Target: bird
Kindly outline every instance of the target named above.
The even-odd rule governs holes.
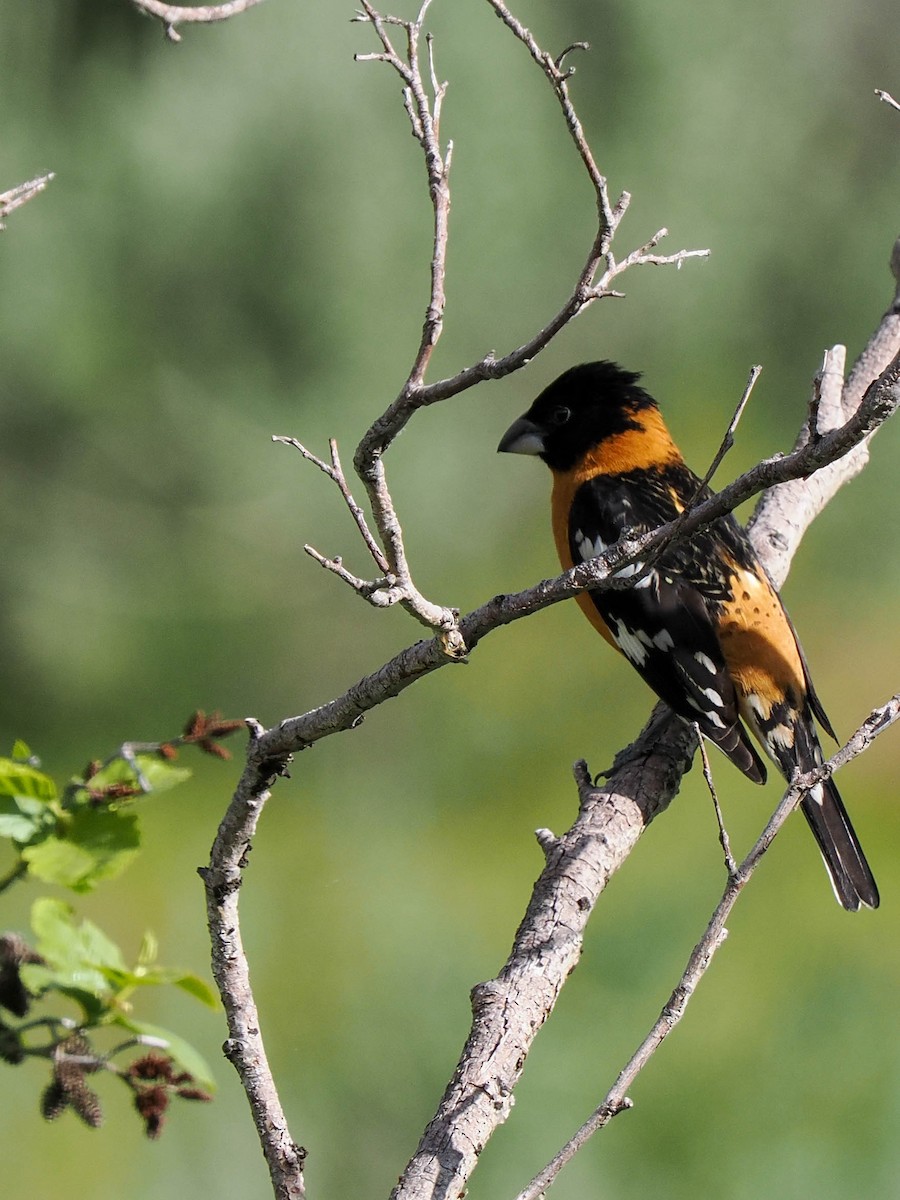
[[[748,728],[787,781],[824,763],[814,720],[834,739],[832,726],[815,691],[793,624],[741,524],[729,513],[694,531],[647,563],[637,560],[614,573],[621,578],[635,577],[632,587],[584,590],[575,598],[593,627],[620,652],[679,718],[694,725],[752,782],[764,784],[767,770],[748,733]],[[552,471],[552,530],[563,570],[600,555],[624,535],[641,535],[675,519],[690,506],[713,495],[687,466],[652,396],[638,384],[642,376],[606,360],[575,365],[550,384],[503,436],[497,451],[538,456]],[[823,858],[838,902],[848,911],[879,907],[879,891],[832,777],[813,785],[800,803]]]

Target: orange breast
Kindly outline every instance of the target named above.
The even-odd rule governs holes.
[[[551,503],[553,533],[559,559],[563,570],[567,570],[575,565],[569,548],[569,515],[574,494],[585,480],[584,476],[573,472],[565,473],[554,473]],[[619,650],[607,626],[587,592],[580,592],[574,598],[591,624],[614,649]]]

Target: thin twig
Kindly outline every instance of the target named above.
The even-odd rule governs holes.
[[[754,365],[750,371],[746,385],[718,450],[701,482],[698,494],[709,484],[727,454],[734,445],[734,436],[753,389],[762,371],[762,365]]]
[[[541,48],[531,33],[509,10],[502,0],[486,0],[498,17],[527,48],[531,56],[544,73],[556,93],[569,132],[594,187],[600,219],[601,233],[611,238],[627,207],[627,201],[620,197],[615,208],[610,204],[607,180],[598,167],[569,94],[568,85],[573,69],[562,70],[562,60],[575,48],[588,49],[587,43],[576,43],[568,47],[556,58]]]
[[[878,98],[900,112],[900,103],[889,93],[881,89],[875,89],[875,93]]]
[[[311,462],[337,485],[346,504],[368,549],[380,571],[387,575],[389,571],[389,565],[379,545],[369,529],[363,511],[353,497],[346,479],[339,456],[336,439],[329,439],[329,446],[331,457],[331,465],[314,454],[295,438],[275,435],[272,440],[278,443],[288,445],[298,450],[304,458]]]
[[[261,0],[229,0],[220,4],[191,6],[171,5],[158,0],[130,0],[134,7],[143,14],[160,20],[163,24],[166,37],[171,41],[176,43],[182,40],[176,26],[185,23],[215,23],[241,14],[263,1]]]
[[[440,146],[440,116],[448,84],[438,82],[435,63],[433,34],[426,34],[428,70],[432,91],[430,99],[424,82],[419,54],[419,45],[430,0],[423,2],[415,19],[407,22],[387,17],[377,11],[368,0],[362,0],[364,13],[356,19],[367,19],[372,25],[383,47],[383,54],[356,54],[356,61],[380,61],[388,63],[400,76],[404,83],[404,103],[413,133],[423,152],[434,218],[433,246],[431,264],[431,287],[420,343],[403,390],[409,392],[421,386],[430,358],[442,332],[443,315],[446,303],[445,287],[450,201],[448,181],[452,148],[449,143],[445,155]],[[387,23],[399,26],[406,32],[407,47],[405,56],[397,51],[386,28]]]
[[[3,222],[10,213],[23,205],[46,188],[55,177],[52,171],[16,186],[0,194],[0,230],[5,228]]]
[[[731,850],[730,841],[725,825],[721,808],[706,747],[706,742],[698,724],[694,724],[701,758],[703,775],[713,803],[719,835],[719,840],[723,851],[725,864],[729,877],[734,876],[736,869],[736,864]]]

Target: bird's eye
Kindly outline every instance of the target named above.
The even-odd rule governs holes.
[[[556,427],[560,427],[564,425],[569,421],[571,414],[570,409],[564,406],[560,406],[553,410],[550,417],[551,424]]]

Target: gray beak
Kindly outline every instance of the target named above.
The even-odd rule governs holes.
[[[544,450],[544,438],[540,427],[526,417],[519,417],[505,433],[498,446],[498,452],[532,455],[540,455]]]

